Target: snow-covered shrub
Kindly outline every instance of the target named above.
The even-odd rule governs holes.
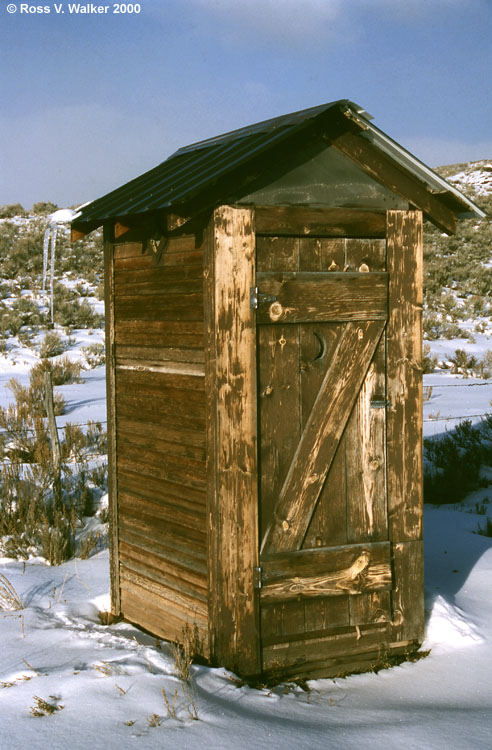
[[[81,349],[84,354],[85,359],[88,369],[91,369],[104,364],[105,362],[105,345],[99,342],[86,346],[82,346]]]

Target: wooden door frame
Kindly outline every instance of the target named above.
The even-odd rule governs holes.
[[[250,301],[251,288],[255,286],[255,248],[254,209],[224,205],[215,209],[206,231],[204,267],[205,283],[205,377],[207,401],[207,526],[209,556],[209,621],[210,655],[220,664],[243,674],[259,674],[261,669],[258,594],[255,583],[259,552],[258,527],[257,391],[256,376],[256,320]]]
[[[387,346],[387,393],[389,401],[387,412],[387,468],[389,538],[392,543],[395,586],[393,605],[392,641],[398,642],[413,640],[422,641],[424,636],[424,600],[422,523],[423,511],[422,339],[423,277],[423,223],[421,211],[387,211],[387,268],[389,275],[389,313],[386,336]]]

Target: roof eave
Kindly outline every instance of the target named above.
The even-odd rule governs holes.
[[[444,196],[452,197],[455,207],[455,212],[458,207],[465,209],[456,214],[457,218],[477,218],[481,219],[486,217],[486,213],[471,200],[424,163],[368,120],[357,112],[352,111],[351,119],[358,121],[363,131],[362,135],[404,168],[412,173],[426,184],[428,191],[437,197]]]

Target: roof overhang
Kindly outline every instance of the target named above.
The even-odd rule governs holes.
[[[456,219],[472,217],[484,218],[485,214],[479,207],[409,152],[371,123],[372,117],[362,107],[348,100],[341,100],[259,123],[184,147],[156,167],[104,196],[83,206],[72,224],[72,239],[78,239],[107,221],[118,221],[123,225],[131,223],[129,218],[157,212],[187,217],[194,216],[221,203],[232,202],[240,196],[249,194],[253,188],[287,171],[307,151],[311,152],[332,145],[354,161],[363,171],[407,200],[411,206],[423,211],[426,217],[449,234],[455,231]]]

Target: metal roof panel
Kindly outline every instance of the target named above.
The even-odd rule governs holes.
[[[263,153],[267,154],[285,139],[292,137],[313,126],[314,121],[332,110],[342,112],[363,128],[361,132],[400,166],[424,182],[430,192],[452,196],[458,207],[463,206],[463,214],[481,217],[485,215],[476,205],[415,157],[377,128],[369,121],[373,118],[363,108],[348,99],[338,101],[277,117],[186,146],[178,150],[162,163],[102,197],[83,206],[73,224],[83,230],[84,224],[91,225],[113,218],[178,206],[207,194],[215,184]]]

